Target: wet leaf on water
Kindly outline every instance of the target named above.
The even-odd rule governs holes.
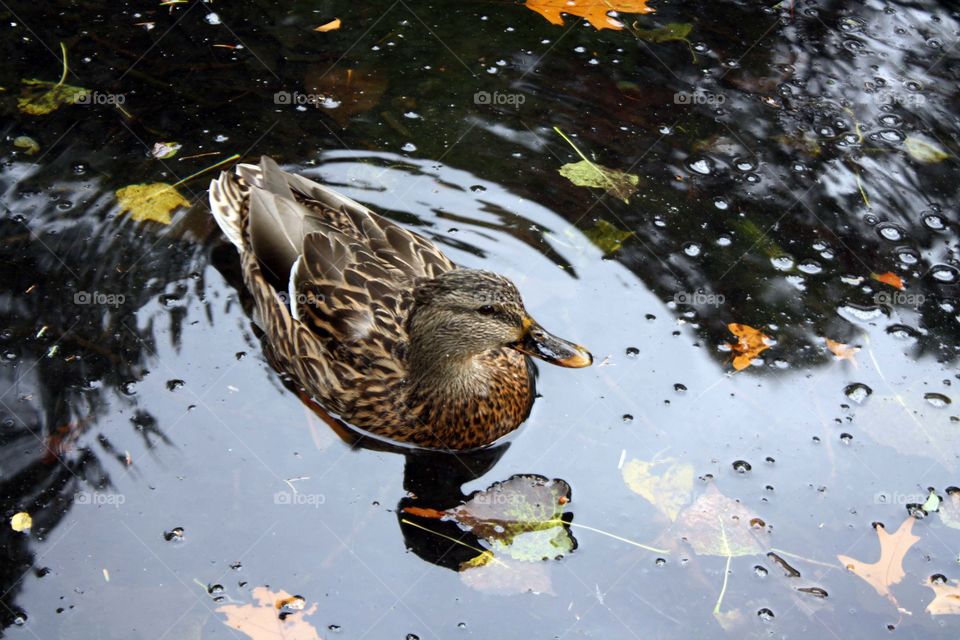
[[[902,279],[897,274],[890,272],[886,272],[881,274],[871,273],[871,278],[875,280],[901,290],[905,290],[905,286]]]
[[[826,338],[826,344],[829,350],[835,355],[838,360],[847,360],[851,362],[855,365],[857,364],[855,354],[860,351],[860,347],[852,346]]]
[[[468,567],[461,565],[460,576],[462,582],[471,588],[483,593],[506,596],[525,593],[544,594],[553,594],[549,564],[540,562],[535,563],[518,561],[507,558],[497,561],[489,561]]]
[[[694,469],[692,465],[677,463],[674,459],[650,462],[634,459],[625,464],[622,469],[622,475],[625,482],[630,489],[647,500],[672,521],[676,520],[682,508],[690,502],[694,480]],[[661,470],[660,475],[654,474],[655,470]]]
[[[565,164],[559,168],[559,173],[577,186],[599,188],[627,203],[632,195],[636,193],[639,182],[639,176],[600,165],[587,160],[582,160],[575,163]]]
[[[57,110],[62,106],[77,103],[89,96],[90,90],[80,87],[70,85],[59,82],[55,83],[33,79],[22,79],[23,86],[17,104],[19,110],[28,115],[45,115]]]
[[[686,41],[693,28],[692,23],[670,23],[661,27],[648,30],[637,30],[633,31],[634,35],[643,40],[654,43],[661,43],[673,41]]]
[[[675,529],[691,546],[696,554],[729,557],[764,554],[770,548],[765,529],[756,529],[751,526],[751,521],[756,521],[756,516],[740,503],[724,495],[715,486],[711,485],[695,502],[680,513],[676,523]]]
[[[488,543],[498,559],[503,553],[518,560],[539,561],[570,553],[576,546],[576,542],[565,526],[561,518],[570,495],[570,486],[563,479],[548,480],[540,476],[516,475],[505,481],[495,483],[485,490],[477,492],[461,505],[444,511],[418,507],[406,507],[403,512],[422,517],[452,520]]]
[[[616,226],[602,219],[598,219],[592,228],[582,231],[592,243],[608,255],[613,253],[620,249],[624,241],[636,234],[632,231],[625,231],[620,229]]]
[[[918,162],[926,164],[938,163],[950,157],[950,154],[945,151],[936,144],[913,136],[908,136],[904,142],[904,146],[909,156]]]
[[[319,26],[314,29],[314,31],[323,33],[336,30],[341,27],[341,20],[338,18]]]
[[[317,629],[304,618],[314,614],[319,606],[315,603],[301,611],[286,607],[284,616],[278,613],[282,602],[291,602],[296,597],[282,590],[274,592],[264,587],[255,587],[252,592],[255,602],[241,605],[231,604],[218,607],[216,611],[226,616],[224,623],[228,626],[241,632],[252,640],[321,640]]]
[[[17,532],[23,532],[30,529],[32,526],[32,518],[28,512],[18,512],[11,517],[10,521],[10,525],[13,530]]]
[[[933,580],[929,580],[926,585],[934,591],[934,599],[927,605],[926,610],[933,615],[960,615],[960,582],[955,581],[955,584],[941,583]]]
[[[129,211],[132,218],[137,221],[151,220],[165,225],[171,223],[171,213],[179,207],[189,208],[190,204],[173,186],[165,183],[152,183],[131,185],[117,190],[115,195],[120,206],[120,214]]]
[[[941,504],[941,500],[935,491],[931,491],[927,499],[921,507],[924,512],[928,514],[933,513],[938,511]]]
[[[168,159],[174,157],[183,146],[179,143],[175,142],[156,142],[151,150],[151,154],[154,158],[161,159]]]
[[[837,559],[850,571],[854,573],[870,584],[879,594],[895,601],[889,587],[900,582],[905,575],[902,564],[905,556],[909,550],[920,538],[912,534],[912,529],[916,520],[911,515],[902,523],[897,531],[891,534],[878,524],[875,528],[880,544],[880,559],[873,563],[865,563],[844,555],[838,555]]]
[[[551,23],[557,25],[564,25],[562,13],[586,19],[597,30],[607,29],[620,30],[625,27],[620,21],[607,15],[611,11],[626,14],[641,14],[652,13],[654,9],[646,5],[647,0],[527,0],[525,6],[541,15]]]
[[[733,360],[733,366],[738,372],[751,366],[753,360],[761,353],[770,347],[769,343],[772,339],[757,329],[745,324],[729,323],[727,328],[738,339],[738,343],[728,345],[736,355]]]
[[[369,111],[378,105],[387,88],[388,83],[385,75],[380,70],[343,68],[337,67],[329,69],[327,65],[318,65],[310,68],[305,75],[304,83],[310,102],[334,119],[342,127],[346,127],[353,116]]]
[[[15,147],[24,150],[26,156],[32,155],[40,150],[39,144],[32,138],[28,136],[17,136],[13,142]]]

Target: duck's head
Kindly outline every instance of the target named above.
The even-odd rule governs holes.
[[[413,347],[421,351],[431,350],[437,358],[467,358],[489,350],[507,347],[556,365],[574,368],[586,367],[592,363],[592,355],[583,347],[548,333],[529,315],[514,284],[507,279],[491,272],[469,269],[457,269],[419,283],[414,292],[415,304],[409,327]]]

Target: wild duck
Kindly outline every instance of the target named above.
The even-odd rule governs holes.
[[[313,400],[351,425],[379,436],[432,449],[461,450],[485,446],[517,428],[527,418],[534,399],[535,368],[528,355],[561,366],[579,368],[592,364],[592,355],[582,347],[547,333],[526,311],[519,292],[509,279],[491,272],[457,267],[431,242],[329,188],[301,176],[282,171],[272,159],[263,156],[259,165],[239,164],[233,173],[224,172],[210,183],[210,206],[219,228],[239,252],[244,282],[254,301],[256,321],[264,333],[265,348],[272,362]]]

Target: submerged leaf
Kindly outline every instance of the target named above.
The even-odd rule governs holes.
[[[620,248],[625,240],[635,235],[633,231],[624,231],[603,219],[598,219],[592,228],[588,229],[583,232],[591,242],[603,251],[607,255],[612,254]]]
[[[560,167],[559,173],[578,186],[600,188],[629,204],[629,197],[636,193],[639,182],[639,176],[614,169],[585,160],[574,163],[568,163]]]
[[[17,103],[18,109],[22,112],[29,115],[45,115],[57,110],[60,106],[81,102],[90,95],[90,90],[66,84],[43,81],[32,79],[26,79],[22,81],[24,86]]]
[[[307,609],[298,610],[299,605],[303,603],[303,599],[283,591],[273,592],[264,587],[255,587],[252,593],[257,603],[222,605],[215,610],[219,613],[224,614],[226,618],[223,622],[228,626],[241,632],[252,640],[321,640],[317,629],[304,618],[317,612],[318,605],[314,603]],[[289,602],[297,602],[297,606],[285,608],[283,612],[278,613],[279,605]]]
[[[682,508],[690,501],[694,480],[694,467],[689,464],[680,464],[670,460],[647,462],[635,459],[623,465],[622,473],[623,479],[631,490],[643,497],[674,522]],[[663,468],[663,473],[659,475],[652,473],[655,468]]]
[[[934,143],[926,141],[918,137],[910,136],[905,139],[904,144],[906,151],[911,158],[919,162],[926,164],[938,163],[950,157],[951,155]]]
[[[654,9],[646,5],[647,0],[527,0],[526,7],[540,14],[551,23],[557,25],[564,25],[561,13],[584,18],[597,30],[607,29],[618,30],[623,29],[623,23],[607,15],[611,10],[619,13],[640,14],[652,13]]]
[[[829,350],[835,355],[838,360],[848,360],[856,366],[855,354],[860,351],[860,347],[852,346],[827,338],[825,338],[826,344]]]
[[[912,529],[916,520],[911,515],[901,525],[897,531],[892,534],[886,532],[882,525],[875,526],[880,545],[880,557],[878,561],[869,564],[843,555],[838,555],[837,559],[849,570],[868,582],[880,595],[893,599],[890,587],[900,582],[905,575],[903,568],[903,560],[907,552],[920,538],[912,534]]]
[[[16,148],[23,149],[26,155],[32,155],[40,150],[39,142],[28,136],[19,136],[14,139],[13,143]]]
[[[733,360],[733,366],[738,372],[752,365],[752,360],[758,357],[760,353],[769,348],[768,342],[772,339],[760,331],[746,324],[730,323],[727,329],[738,338],[737,344],[728,344],[732,351],[737,354]]]
[[[692,23],[670,23],[661,27],[648,30],[634,30],[634,35],[643,40],[654,43],[660,43],[672,41],[686,41],[693,28]]]
[[[740,503],[724,495],[714,486],[710,485],[705,492],[691,505],[682,511],[676,522],[676,529],[691,546],[697,555],[709,555],[729,557],[764,554],[769,546],[765,530],[753,528],[752,523],[757,521],[756,516]]]
[[[543,563],[518,562],[508,559],[500,561],[480,561],[469,566],[465,563],[460,565],[460,577],[463,583],[480,592],[495,595],[511,595],[525,593],[540,593],[553,594],[550,572],[550,565]]]
[[[131,185],[120,189],[116,191],[116,196],[120,206],[120,213],[129,211],[132,218],[138,221],[149,220],[168,225],[171,221],[171,212],[180,207],[188,208],[191,204],[173,186],[165,183],[152,183]]]

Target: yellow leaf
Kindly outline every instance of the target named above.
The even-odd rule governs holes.
[[[341,20],[338,18],[319,26],[314,29],[314,31],[319,32],[327,32],[339,29],[341,26]]]
[[[690,544],[696,554],[729,557],[764,554],[769,548],[769,537],[761,520],[739,502],[724,495],[713,485],[709,485],[705,492],[692,504],[681,512],[676,522],[675,531]]]
[[[926,585],[935,592],[935,596],[925,609],[933,615],[939,615],[950,614],[955,615],[960,614],[960,583],[952,585],[948,583],[942,583],[931,580]]]
[[[29,115],[46,115],[56,110],[61,106],[81,102],[89,96],[90,90],[66,84],[49,82],[32,79],[26,79],[22,81],[24,86],[17,103],[18,109],[22,112]]]
[[[839,360],[850,360],[855,366],[857,363],[854,355],[860,350],[860,347],[852,347],[846,344],[826,338],[825,340],[828,348]]]
[[[525,6],[541,15],[551,23],[557,25],[563,25],[562,13],[587,19],[592,26],[598,30],[605,29],[622,30],[624,26],[622,22],[607,15],[611,10],[620,13],[641,14],[652,13],[654,9],[646,6],[647,0],[527,0]]]
[[[595,224],[591,229],[584,230],[583,232],[592,243],[603,251],[607,255],[612,254],[620,248],[625,240],[635,235],[633,231],[623,231],[616,226],[602,219],[598,219]]]
[[[917,137],[909,136],[904,140],[904,146],[909,156],[916,161],[926,164],[938,163],[950,157],[950,154],[936,144]]]
[[[315,603],[308,609],[298,610],[297,606],[287,608],[283,615],[277,613],[286,603],[302,603],[302,599],[283,591],[273,592],[264,587],[256,587],[252,593],[257,602],[242,605],[231,604],[218,607],[216,611],[226,616],[224,623],[228,626],[241,632],[252,640],[322,640],[314,626],[304,618],[314,614],[319,606]]]
[[[875,530],[880,542],[880,557],[878,561],[868,564],[843,555],[837,555],[838,560],[848,569],[866,581],[881,595],[894,600],[889,586],[899,583],[905,575],[902,565],[906,553],[920,538],[911,534],[915,519],[911,515],[901,525],[895,533],[890,534],[880,525],[876,525]]]
[[[753,360],[762,352],[769,348],[771,338],[758,330],[748,325],[735,323],[729,323],[728,328],[738,339],[738,343],[729,345],[732,351],[737,354],[733,360],[733,366],[738,371],[745,369],[751,365]]]
[[[18,512],[11,517],[10,524],[12,529],[17,532],[22,532],[28,530],[32,527],[32,518],[28,512]]]
[[[674,522],[682,508],[690,501],[694,480],[694,467],[688,464],[678,464],[670,460],[655,462],[647,462],[635,459],[625,464],[622,470],[623,479],[629,488],[647,500]],[[661,475],[654,475],[653,470],[658,467],[665,469]]]
[[[121,213],[129,211],[132,218],[138,221],[149,220],[168,225],[171,221],[171,212],[180,207],[188,208],[191,204],[173,186],[165,183],[152,183],[131,185],[120,189],[116,191],[116,196],[120,205]]]

